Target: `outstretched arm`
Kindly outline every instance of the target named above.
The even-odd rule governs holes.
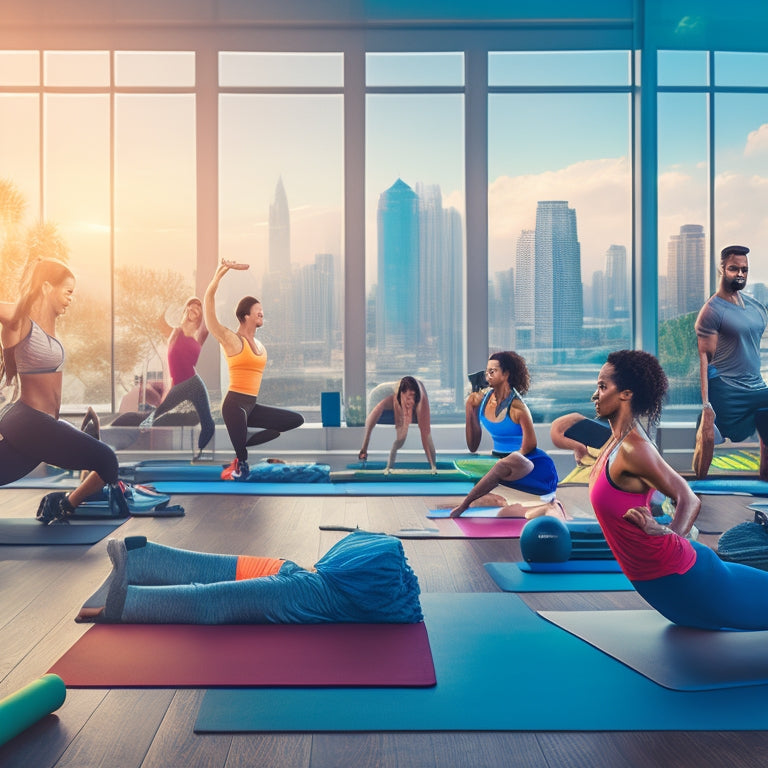
[[[216,315],[215,302],[215,295],[222,277],[231,269],[247,269],[249,266],[222,260],[206,290],[203,301],[204,319],[207,328],[219,342],[227,355],[237,354],[242,349],[237,335],[221,323]]]

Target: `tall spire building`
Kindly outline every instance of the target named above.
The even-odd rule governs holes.
[[[274,198],[269,209],[269,249],[268,254],[269,272],[279,272],[290,273],[291,267],[290,220],[290,215],[286,193],[281,176],[279,178],[275,189]]]

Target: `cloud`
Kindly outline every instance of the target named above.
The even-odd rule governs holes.
[[[751,157],[762,154],[768,154],[768,124],[762,124],[757,130],[752,131],[748,134],[744,150],[744,157]]]

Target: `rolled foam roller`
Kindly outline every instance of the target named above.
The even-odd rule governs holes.
[[[4,744],[32,725],[61,707],[64,702],[66,694],[66,688],[62,678],[54,674],[46,674],[14,693],[0,700],[0,745]]]

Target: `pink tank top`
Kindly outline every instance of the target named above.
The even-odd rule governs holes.
[[[174,341],[169,347],[167,356],[170,376],[172,386],[189,379],[195,375],[195,366],[199,358],[201,347],[195,337],[187,336],[183,333],[179,333]]]
[[[612,483],[608,474],[608,455],[604,454],[594,467],[590,481],[590,500],[607,542],[625,575],[632,581],[650,580],[673,574],[684,574],[695,564],[696,555],[690,541],[676,534],[651,536],[623,518],[624,512],[633,507],[648,506],[653,489],[646,494],[623,491]]]

